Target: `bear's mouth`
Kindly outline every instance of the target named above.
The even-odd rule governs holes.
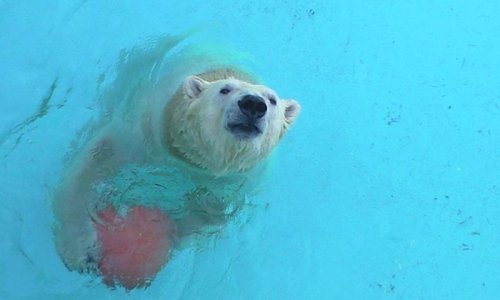
[[[261,134],[263,132],[262,131],[258,126],[254,124],[244,123],[231,123],[227,125],[228,130],[239,138],[243,139],[247,139],[255,137]]]

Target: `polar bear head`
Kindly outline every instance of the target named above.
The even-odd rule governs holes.
[[[217,174],[244,171],[251,168],[267,157],[299,114],[300,106],[296,101],[280,99],[276,92],[267,86],[252,83],[250,77],[238,71],[225,69],[186,77],[181,89],[180,101],[171,101],[171,109],[167,109],[167,116],[172,122],[167,123],[167,142],[174,153],[188,162]]]

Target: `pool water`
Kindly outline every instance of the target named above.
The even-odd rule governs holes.
[[[465,299],[497,299],[500,292],[500,43],[500,1],[290,1],[271,3],[267,1],[223,1],[200,3],[193,1],[152,1],[144,4],[136,1],[6,1],[0,1],[0,104],[0,248],[0,299]],[[148,289],[127,290],[107,288],[99,278],[67,271],[56,252],[51,229],[54,221],[49,199],[73,150],[85,139],[87,123],[100,117],[101,98],[118,83],[120,62],[131,49],[152,47],[163,36],[188,35],[190,44],[210,44],[212,49],[242,53],[244,64],[284,98],[294,98],[302,104],[302,115],[273,154],[269,169],[252,198],[252,208],[241,212],[220,235],[202,242],[201,246],[178,249]]]

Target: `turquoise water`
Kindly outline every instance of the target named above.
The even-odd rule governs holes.
[[[0,102],[0,225],[0,299],[303,299],[497,299],[500,292],[500,88],[500,1],[295,1],[276,3],[249,1],[219,1],[211,4],[125,1],[73,1],[0,1]],[[247,54],[248,67],[284,97],[293,97],[302,104],[302,115],[276,151],[269,175],[265,177],[254,200],[256,208],[229,224],[223,235],[206,242],[202,249],[187,248],[177,252],[147,290],[107,289],[99,279],[67,271],[55,251],[51,229],[53,218],[48,198],[61,173],[64,161],[87,122],[98,117],[99,97],[114,83],[121,51],[151,44],[158,36],[182,34],[195,30],[193,40],[231,47]]]

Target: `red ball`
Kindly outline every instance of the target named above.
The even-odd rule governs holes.
[[[146,286],[156,275],[167,261],[169,253],[177,236],[177,230],[175,224],[164,214],[158,209],[153,209],[137,206],[130,208],[127,215],[123,216],[117,213],[116,209],[111,206],[97,213],[99,220],[94,222],[100,244],[100,259],[98,266],[106,284],[112,286],[118,283],[128,289]]]

